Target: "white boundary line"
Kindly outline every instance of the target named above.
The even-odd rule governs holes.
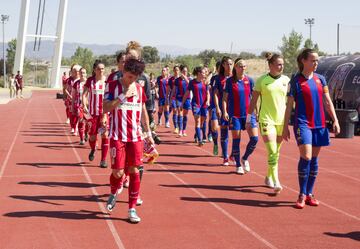
[[[112,221],[106,218],[106,222],[110,230],[119,249],[125,249],[125,247]],[[90,176],[85,168],[81,166],[81,168],[88,183],[92,184],[93,182]],[[73,144],[71,144],[71,146],[76,158],[79,162],[82,162],[81,157],[73,146]],[[107,211],[103,205],[99,202],[97,202],[98,205],[102,213],[107,213]],[[54,110],[59,122],[61,122],[61,119],[56,109],[55,108],[53,103],[51,103],[53,110]],[[90,188],[95,196],[99,196],[97,190],[93,187]],[[68,142],[72,142],[69,136],[70,135],[66,135]]]
[[[227,217],[239,226],[245,230],[257,239],[268,247],[274,249],[278,248],[272,244],[257,233],[249,227],[233,216],[228,212],[215,203],[211,201],[204,195],[200,192],[194,188],[189,186],[189,184],[175,174],[171,172],[167,172],[180,182],[185,185],[191,190],[203,199],[208,201],[209,205],[210,204]],[[156,165],[160,166],[162,169],[169,170],[167,167],[159,163],[156,163]]]
[[[28,102],[24,111],[24,113],[16,131],[15,135],[10,146],[5,158],[1,166],[0,171],[0,180],[2,179],[4,172],[11,154],[17,138],[21,127],[22,127],[25,117],[29,108],[30,104],[32,101],[32,99],[31,98]]]

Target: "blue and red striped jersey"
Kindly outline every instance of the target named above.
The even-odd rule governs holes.
[[[324,93],[328,92],[327,84],[325,78],[321,75],[314,73],[313,77],[310,79],[305,78],[300,72],[291,79],[290,84],[290,91],[288,92],[288,96],[294,97],[296,105],[295,110],[295,126],[306,126],[310,128],[326,128],[325,118],[325,114],[323,102],[323,97]]]
[[[186,80],[181,77],[175,79],[175,95],[177,99],[181,101],[188,87],[188,82],[187,84]]]
[[[228,93],[228,99],[227,106],[229,117],[244,118],[247,114],[251,99],[253,87],[254,87],[254,83],[253,79],[245,75],[244,78],[239,80],[235,82],[233,77],[228,78],[226,81],[225,92]]]
[[[230,77],[226,77],[222,75],[217,75],[217,77],[215,79],[215,89],[219,90],[218,91],[218,101],[220,110],[222,111],[222,104],[223,92],[225,88],[226,82],[226,80]]]
[[[175,80],[176,80],[175,76],[171,76],[168,80],[169,90],[169,97],[170,97],[172,93],[172,89],[175,84]]]
[[[157,79],[157,85],[159,89],[159,96],[160,100],[162,98],[166,98],[166,88],[168,84],[168,78],[165,78],[161,76],[160,75]]]
[[[195,80],[197,79],[194,79],[189,82],[188,90],[191,91],[192,91],[193,95],[191,103],[192,103],[192,106],[201,107],[206,107],[207,96],[208,86],[203,82],[199,82]]]

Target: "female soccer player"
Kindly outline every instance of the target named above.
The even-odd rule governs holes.
[[[336,114],[329,93],[328,87],[325,78],[315,72],[318,65],[318,55],[316,51],[312,49],[304,49],[297,57],[299,72],[291,79],[287,105],[285,116],[285,125],[283,133],[283,137],[287,142],[290,137],[288,126],[293,105],[295,100],[295,110],[294,133],[298,146],[300,154],[300,158],[298,164],[298,177],[300,190],[298,199],[295,206],[300,209],[304,208],[305,204],[312,206],[318,206],[320,202],[313,197],[313,189],[318,172],[318,157],[322,146],[328,146],[330,142],[329,132],[326,126],[324,103],[327,111],[333,121],[333,129],[336,134],[340,133],[340,128]]]
[[[130,58],[126,60],[124,67],[123,75],[119,80],[113,81],[108,83],[105,95],[104,108],[104,112],[111,112],[110,130],[111,156],[111,161],[112,173],[110,177],[111,196],[110,194],[107,204],[107,210],[112,211],[115,206],[117,197],[117,192],[121,185],[121,179],[124,173],[124,169],[128,170],[130,176],[129,191],[129,203],[128,217],[131,223],[137,223],[141,221],[135,209],[136,204],[140,188],[140,176],[138,166],[142,165],[143,149],[143,139],[141,131],[141,123],[148,143],[154,144],[151,133],[145,104],[146,96],[143,88],[136,81],[138,77],[142,74],[146,64],[138,60]]]
[[[168,83],[168,90],[167,88],[168,96],[169,100],[168,100],[170,107],[170,108],[173,112],[173,121],[174,129],[175,127],[174,133],[177,134],[179,133],[178,120],[178,116],[175,109],[176,109],[176,100],[173,94],[172,95],[172,90],[174,86],[175,82],[176,79],[180,77],[180,68],[177,64],[173,67],[173,71],[174,75],[169,78]]]
[[[268,153],[268,171],[265,180],[266,185],[274,189],[275,194],[281,193],[282,188],[278,175],[278,164],[280,149],[282,141],[282,136],[284,121],[284,117],[286,106],[286,95],[290,78],[282,74],[284,66],[284,60],[280,55],[268,53],[266,54],[270,72],[262,76],[256,81],[251,101],[246,120],[247,127],[251,127],[252,114],[254,111],[259,97],[261,97],[259,116],[259,121],[260,131]]]
[[[250,172],[250,165],[247,159],[252,153],[255,150],[258,139],[258,130],[255,115],[252,115],[251,122],[251,126],[247,130],[250,139],[248,143],[244,154],[240,162],[240,150],[241,130],[245,130],[246,119],[253,89],[254,83],[253,79],[245,75],[246,62],[241,58],[237,58],[234,63],[234,67],[232,73],[233,76],[227,79],[224,93],[223,94],[223,108],[224,112],[223,116],[225,120],[229,122],[229,127],[232,132],[232,150],[236,165],[236,173],[243,175],[246,172]]]
[[[165,119],[165,127],[168,128],[170,127],[169,120],[169,115],[168,102],[166,99],[168,95],[167,96],[168,82],[168,72],[166,67],[164,67],[161,74],[157,79],[157,86],[159,95],[158,106],[158,125],[161,125],[161,118],[163,113],[164,113]]]
[[[176,112],[178,116],[178,122],[179,130],[178,137],[184,136],[185,138],[187,135],[186,133],[187,119],[188,112],[191,108],[190,100],[189,96],[185,101],[184,104],[182,103],[183,99],[183,97],[188,87],[189,81],[191,80],[188,76],[188,70],[187,66],[183,65],[180,65],[181,74],[179,78],[176,79],[172,91],[173,96],[175,96],[176,100]]]
[[[202,139],[201,128],[207,116],[207,109],[209,105],[210,97],[208,87],[205,83],[205,75],[206,77],[205,71],[203,67],[196,67],[193,72],[193,74],[196,78],[190,81],[187,89],[183,97],[182,102],[182,107],[192,91],[193,96],[191,101],[192,109],[195,121],[195,132],[199,146],[201,146],[205,143]]]
[[[104,65],[101,61],[97,60],[93,66],[94,71],[94,75],[88,78],[84,87],[82,98],[82,103],[85,116],[87,114],[91,115],[91,119],[88,120],[89,130],[89,142],[91,149],[89,156],[89,160],[93,161],[95,157],[95,149],[97,138],[97,133],[101,134],[102,139],[101,146],[101,156],[100,167],[107,168],[106,157],[109,147],[109,141],[107,137],[107,133],[108,117],[106,113],[107,112],[103,112],[103,99],[105,87]],[[86,97],[89,95],[89,98]]]
[[[214,102],[215,107],[217,116],[220,120],[221,136],[221,142],[223,162],[224,167],[229,165],[228,146],[228,127],[229,123],[222,116],[223,112],[222,107],[222,101],[224,89],[226,81],[231,75],[233,66],[233,60],[229,57],[226,56],[222,58],[220,66],[219,73],[215,79]]]
[[[85,143],[85,137],[84,139],[85,131],[85,120],[83,115],[83,111],[81,103],[81,100],[85,83],[86,83],[86,69],[81,67],[80,72],[80,76],[79,80],[75,81],[72,91],[72,109],[74,114],[75,114],[77,126],[79,134],[80,140],[80,145],[84,145]]]

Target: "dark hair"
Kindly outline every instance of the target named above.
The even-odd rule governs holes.
[[[180,65],[180,71],[183,71],[184,68],[189,68],[185,65]]]
[[[126,52],[122,51],[116,56],[116,62],[119,63],[119,62],[123,56],[126,56]]]
[[[234,62],[234,66],[232,72],[232,76],[234,81],[236,82],[238,81],[238,77],[236,71],[235,66],[239,61],[244,60],[243,58],[239,57],[237,58],[236,58]]]
[[[180,66],[179,65],[175,65],[173,68],[174,71],[176,69],[174,68],[179,68],[180,70]]]
[[[194,68],[193,71],[193,75],[196,77],[198,73],[200,73],[204,68],[200,66],[198,66]]]
[[[275,53],[274,54],[270,52],[266,52],[265,55],[266,60],[267,60],[269,65],[274,63],[277,59],[282,58],[280,59],[284,58],[279,54]]]
[[[92,75],[95,76],[95,70],[99,64],[104,64],[101,60],[97,59],[96,59],[93,65],[92,69],[93,71],[92,70]]]
[[[220,65],[219,75],[224,76],[225,72],[225,67],[224,69],[223,63],[227,62],[227,61],[232,59],[228,56],[224,56],[221,60]]]
[[[217,61],[216,64],[216,70],[219,70],[221,63],[221,61]]]
[[[128,72],[135,75],[139,76],[143,73],[145,68],[145,64],[144,62],[137,59],[132,58],[125,60],[124,68],[124,72]]]
[[[304,66],[302,62],[303,59],[306,60],[310,54],[314,53],[318,53],[313,49],[306,48],[301,51],[301,52],[297,57],[297,62],[299,70],[299,72],[302,72],[304,68]]]

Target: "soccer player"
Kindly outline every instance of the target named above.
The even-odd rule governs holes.
[[[117,55],[116,59],[117,65],[118,70],[114,72],[113,72],[108,76],[107,81],[108,82],[116,80],[121,77],[125,61],[126,57],[126,53],[125,52],[121,52]]]
[[[280,183],[278,175],[278,166],[279,156],[282,140],[282,135],[284,123],[284,117],[286,106],[286,95],[290,78],[282,74],[284,66],[284,61],[281,55],[268,53],[266,55],[270,72],[262,76],[256,81],[251,101],[246,120],[247,127],[251,127],[251,121],[253,117],[252,113],[254,112],[257,102],[260,96],[261,100],[259,111],[259,121],[260,131],[267,150],[268,162],[268,170],[267,175],[265,178],[265,184],[269,187],[274,189],[275,194],[279,194],[283,188]]]
[[[164,68],[163,66],[161,75],[157,78],[157,86],[159,95],[158,106],[159,107],[158,112],[158,125],[161,125],[161,118],[163,113],[164,113],[165,119],[165,127],[168,128],[170,127],[169,121],[169,117],[168,102],[166,99],[168,95],[167,96],[168,82],[168,76],[167,78],[168,70],[165,66]]]
[[[215,90],[215,83],[218,76],[219,70],[221,63],[219,60],[216,64],[216,70],[217,74],[216,74],[211,77],[209,85],[210,89],[210,97],[209,118],[209,126],[211,133],[211,137],[213,141],[213,155],[218,155],[218,137],[219,121],[216,112],[216,108],[214,100]],[[209,137],[210,139],[210,134]]]
[[[224,167],[229,165],[228,146],[228,130],[229,122],[224,119],[222,115],[223,114],[222,105],[222,99],[226,81],[231,75],[233,66],[233,62],[230,57],[224,56],[221,61],[219,72],[215,80],[214,100],[214,104],[216,109],[216,114],[219,119],[220,117],[221,140],[223,163]]]
[[[67,118],[65,122],[66,124],[70,124],[70,114],[69,105],[67,97],[67,91],[66,93],[67,87],[67,81],[68,77],[66,76],[66,72],[64,72],[62,78],[63,97],[65,107],[66,115]],[[71,70],[70,72],[69,76],[70,78]]]
[[[71,75],[67,80],[66,87],[65,91],[67,100],[67,106],[69,114],[70,120],[71,134],[76,135],[77,135],[76,119],[76,115],[74,113],[72,103],[73,101],[72,90],[75,83],[79,78],[79,71],[81,67],[80,65],[75,64],[73,65],[72,65],[70,73]]]
[[[115,206],[117,197],[117,192],[121,184],[121,179],[124,173],[124,169],[128,170],[130,176],[129,191],[129,203],[128,217],[131,223],[137,223],[141,221],[140,217],[138,216],[135,208],[140,189],[140,176],[138,168],[142,163],[143,151],[143,139],[141,131],[141,124],[142,124],[147,142],[151,144],[154,144],[151,134],[145,103],[146,97],[144,90],[136,81],[139,76],[143,73],[145,67],[144,63],[136,59],[131,58],[126,60],[124,67],[123,75],[119,80],[113,81],[108,83],[105,95],[104,108],[104,112],[112,112],[110,123],[111,162],[112,172],[110,176],[110,182],[111,192],[107,204],[107,210],[112,211]]]
[[[91,150],[89,154],[89,160],[93,161],[95,157],[95,150],[97,138],[98,133],[102,136],[101,149],[101,155],[100,168],[107,168],[106,157],[109,147],[109,140],[107,136],[108,116],[103,110],[103,99],[105,87],[106,86],[104,72],[105,68],[104,64],[100,60],[96,60],[93,66],[94,74],[88,78],[85,84],[83,93],[82,100],[84,115],[91,115],[91,119],[88,120],[89,130],[89,142]]]
[[[16,88],[16,95],[17,99],[19,96],[18,93],[20,89],[20,98],[23,98],[23,93],[22,95],[23,87],[23,77],[20,73],[20,71],[17,71],[17,75],[15,77],[16,83],[17,81]]]
[[[290,89],[288,93],[288,99],[285,117],[285,124],[283,132],[283,137],[287,142],[290,137],[289,128],[288,126],[294,102],[295,101],[294,133],[297,143],[299,149],[300,157],[298,164],[298,177],[300,190],[298,199],[294,207],[301,209],[304,208],[305,204],[312,206],[319,206],[319,201],[314,198],[313,191],[314,186],[318,172],[318,157],[322,146],[328,146],[330,142],[329,132],[326,126],[324,104],[325,102],[325,108],[333,121],[333,129],[336,135],[340,132],[340,127],[329,93],[328,87],[325,78],[321,75],[315,73],[318,65],[318,55],[316,51],[312,49],[304,49],[297,57],[299,72],[290,80]]]
[[[80,78],[74,83],[72,91],[72,108],[73,112],[75,115],[77,120],[76,121],[80,139],[80,145],[84,145],[85,143],[85,137],[84,139],[85,131],[85,122],[84,115],[81,103],[81,100],[85,83],[86,83],[86,69],[81,67],[80,72]]]
[[[174,75],[169,78],[168,83],[168,87],[167,91],[168,93],[169,103],[170,107],[173,112],[173,121],[174,129],[175,127],[174,133],[177,134],[179,133],[178,120],[178,116],[176,110],[176,100],[173,94],[172,93],[172,89],[174,88],[175,80],[180,77],[180,67],[177,65],[176,64],[173,68]]]
[[[193,96],[191,101],[192,109],[195,121],[195,132],[197,139],[199,147],[200,146],[204,145],[204,141],[202,139],[201,129],[207,116],[207,109],[209,105],[210,97],[208,87],[205,83],[205,79],[206,75],[205,69],[202,67],[197,67],[193,69],[193,74],[196,78],[190,81],[187,89],[183,97],[182,102],[182,107],[192,91]]]
[[[229,127],[232,132],[232,148],[233,154],[236,164],[236,173],[242,175],[246,172],[250,172],[250,165],[247,159],[255,149],[258,141],[258,132],[256,119],[255,115],[252,115],[251,122],[251,126],[247,130],[250,139],[248,143],[244,154],[240,162],[240,150],[241,130],[245,130],[246,123],[246,119],[253,89],[254,83],[253,79],[245,75],[246,62],[241,58],[237,58],[234,63],[234,66],[232,74],[233,76],[227,79],[224,93],[223,94],[223,108],[224,112],[223,116],[225,120],[229,122]]]
[[[187,66],[184,65],[180,65],[180,69],[181,73],[180,77],[176,79],[172,91],[173,96],[176,98],[176,110],[175,110],[178,117],[178,122],[179,130],[178,137],[187,136],[186,132],[187,120],[188,111],[191,109],[190,98],[190,97],[187,98],[183,104],[182,100],[183,102],[183,97],[188,87],[189,81],[191,80],[188,76],[188,70]]]

